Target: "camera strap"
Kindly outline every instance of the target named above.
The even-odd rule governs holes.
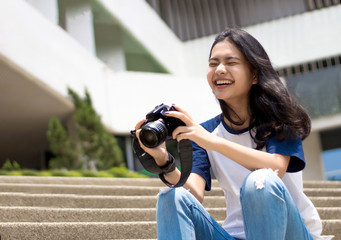
[[[178,149],[180,157],[181,176],[177,184],[174,185],[169,183],[164,176],[164,170],[159,167],[156,163],[153,157],[144,151],[141,147],[137,138],[135,134],[131,134],[133,135],[133,149],[139,160],[144,168],[148,171],[152,173],[158,174],[161,180],[168,186],[174,188],[183,186],[187,180],[191,172],[192,168],[192,145],[191,141],[187,140],[181,140],[178,144]],[[169,153],[170,157],[172,157],[170,154]]]

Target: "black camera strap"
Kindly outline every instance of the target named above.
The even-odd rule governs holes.
[[[187,180],[191,172],[192,168],[192,143],[188,140],[183,140],[178,143],[178,149],[180,157],[181,176],[177,184],[174,185],[169,183],[164,176],[164,170],[159,167],[156,163],[153,157],[144,151],[141,147],[137,138],[135,134],[131,134],[133,135],[133,149],[139,160],[144,168],[148,171],[152,173],[158,174],[161,180],[168,186],[174,188],[183,186]],[[169,154],[169,157],[174,157]]]
[[[173,185],[171,184],[165,179],[164,174],[159,174],[160,179],[168,186],[173,188],[175,187],[179,187],[183,186],[186,182],[192,170],[192,143],[188,140],[181,140],[178,144],[178,149],[180,157],[181,176],[177,184]]]

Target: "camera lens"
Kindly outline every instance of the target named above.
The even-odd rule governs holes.
[[[149,148],[153,148],[156,147],[166,140],[168,133],[167,128],[162,119],[158,119],[158,120],[151,122],[150,122],[146,124],[141,128],[140,139],[143,144],[144,145]]]

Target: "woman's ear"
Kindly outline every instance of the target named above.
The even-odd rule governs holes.
[[[258,82],[258,72],[255,70],[253,70],[252,73],[252,84],[257,84]]]

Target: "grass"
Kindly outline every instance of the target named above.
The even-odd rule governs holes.
[[[50,176],[73,177],[110,177],[133,178],[146,178],[150,177],[146,174],[135,172],[123,167],[115,167],[105,171],[76,170],[42,170],[44,171],[26,169],[20,170],[0,170],[0,175],[7,176]]]

